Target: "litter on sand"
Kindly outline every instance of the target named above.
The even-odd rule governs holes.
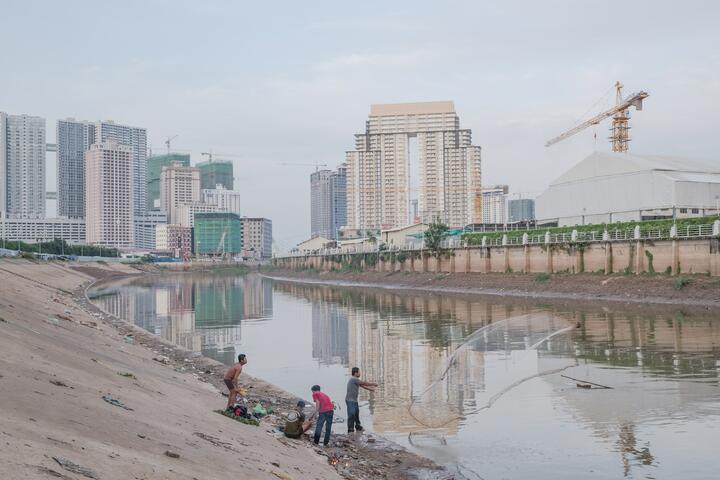
[[[124,404],[121,400],[114,398],[110,395],[104,395],[102,398],[103,400],[112,405],[122,408],[126,410],[133,411],[133,409]]]
[[[85,477],[93,479],[98,479],[96,473],[90,469],[77,464],[67,459],[60,457],[52,457],[62,468],[70,472],[85,476]]]

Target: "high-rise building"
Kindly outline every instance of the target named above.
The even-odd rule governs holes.
[[[481,223],[490,224],[503,224],[507,222],[507,199],[509,188],[507,185],[495,185],[497,186],[486,187],[482,188],[482,219]]]
[[[10,115],[0,111],[0,213],[1,217],[40,219],[45,217],[46,210],[45,163],[46,147],[45,118],[27,115]]]
[[[95,128],[92,123],[85,121],[80,121],[71,118],[57,121],[57,181],[58,189],[57,210],[59,216],[70,218],[85,218],[85,153],[94,142]]]
[[[346,153],[347,167],[347,223],[349,227],[365,230],[397,228],[413,223],[411,207],[413,201],[417,200],[421,221],[441,220],[453,228],[479,222],[481,217],[481,148],[472,144],[470,129],[460,129],[459,118],[451,101],[419,103],[372,105],[364,133],[355,135],[355,150]]]
[[[160,181],[160,209],[167,213],[168,223],[173,224],[179,223],[178,206],[200,201],[200,170],[195,167],[188,167],[177,165],[166,165],[161,168]]]
[[[335,172],[328,170],[320,170],[311,174],[311,237],[322,237],[337,240],[340,228],[346,225],[347,219],[346,176],[346,167],[343,163]]]
[[[226,190],[233,190],[234,186],[233,165],[232,161],[222,160],[211,160],[199,163],[197,166],[200,170],[201,174],[201,189],[211,189],[215,188],[217,184],[221,184]]]
[[[272,257],[272,220],[265,218],[257,218],[242,217],[243,245],[243,256],[247,258],[260,259],[267,259]]]
[[[105,143],[109,141],[114,141],[122,145],[130,146],[132,155],[133,209],[133,216],[138,218],[135,228],[134,237],[142,237],[140,220],[144,215],[146,207],[145,195],[146,191],[146,178],[147,136],[146,129],[117,124],[111,121],[94,122],[95,132],[94,143]]]
[[[242,234],[242,223],[240,218],[237,214],[226,212],[214,212],[210,213],[196,213],[194,217],[194,241],[195,252],[200,255],[219,255],[228,254],[233,255],[241,253],[243,237]]]
[[[508,221],[511,223],[525,221],[535,220],[535,201],[532,199],[513,199],[508,201]]]
[[[190,166],[190,154],[168,153],[170,154],[154,155],[147,158],[146,169],[146,208],[149,210],[155,210],[160,209],[160,178],[162,167],[165,166],[177,165],[186,167]]]
[[[220,211],[231,212],[240,215],[240,191],[228,190],[221,184],[217,184],[214,189],[202,189],[202,202],[217,206],[217,210]]]
[[[134,246],[134,200],[133,151],[132,147],[111,141],[106,143],[94,143],[86,154],[86,233],[87,243],[120,248],[130,248]]]

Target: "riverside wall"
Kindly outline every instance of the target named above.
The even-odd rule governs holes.
[[[273,259],[273,266],[290,269],[309,268],[328,271],[351,267],[356,270],[387,272],[399,271],[414,272],[461,273],[572,273],[595,272],[608,274],[615,273],[635,273],[707,274],[720,277],[720,238],[701,238],[662,240],[629,240],[563,244],[484,246],[461,247],[448,249],[438,258],[417,250],[368,253],[353,253],[280,257]]]

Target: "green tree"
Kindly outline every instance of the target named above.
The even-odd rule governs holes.
[[[429,225],[427,230],[424,232],[425,248],[432,256],[438,258],[443,254],[442,241],[448,230],[448,226],[440,222],[434,222]]]

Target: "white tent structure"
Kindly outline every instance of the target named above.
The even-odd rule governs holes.
[[[553,182],[536,200],[536,213],[539,225],[556,222],[560,226],[607,223],[623,221],[692,217],[717,214],[720,207],[720,163],[674,157],[633,155],[624,153],[595,152],[577,164]]]

